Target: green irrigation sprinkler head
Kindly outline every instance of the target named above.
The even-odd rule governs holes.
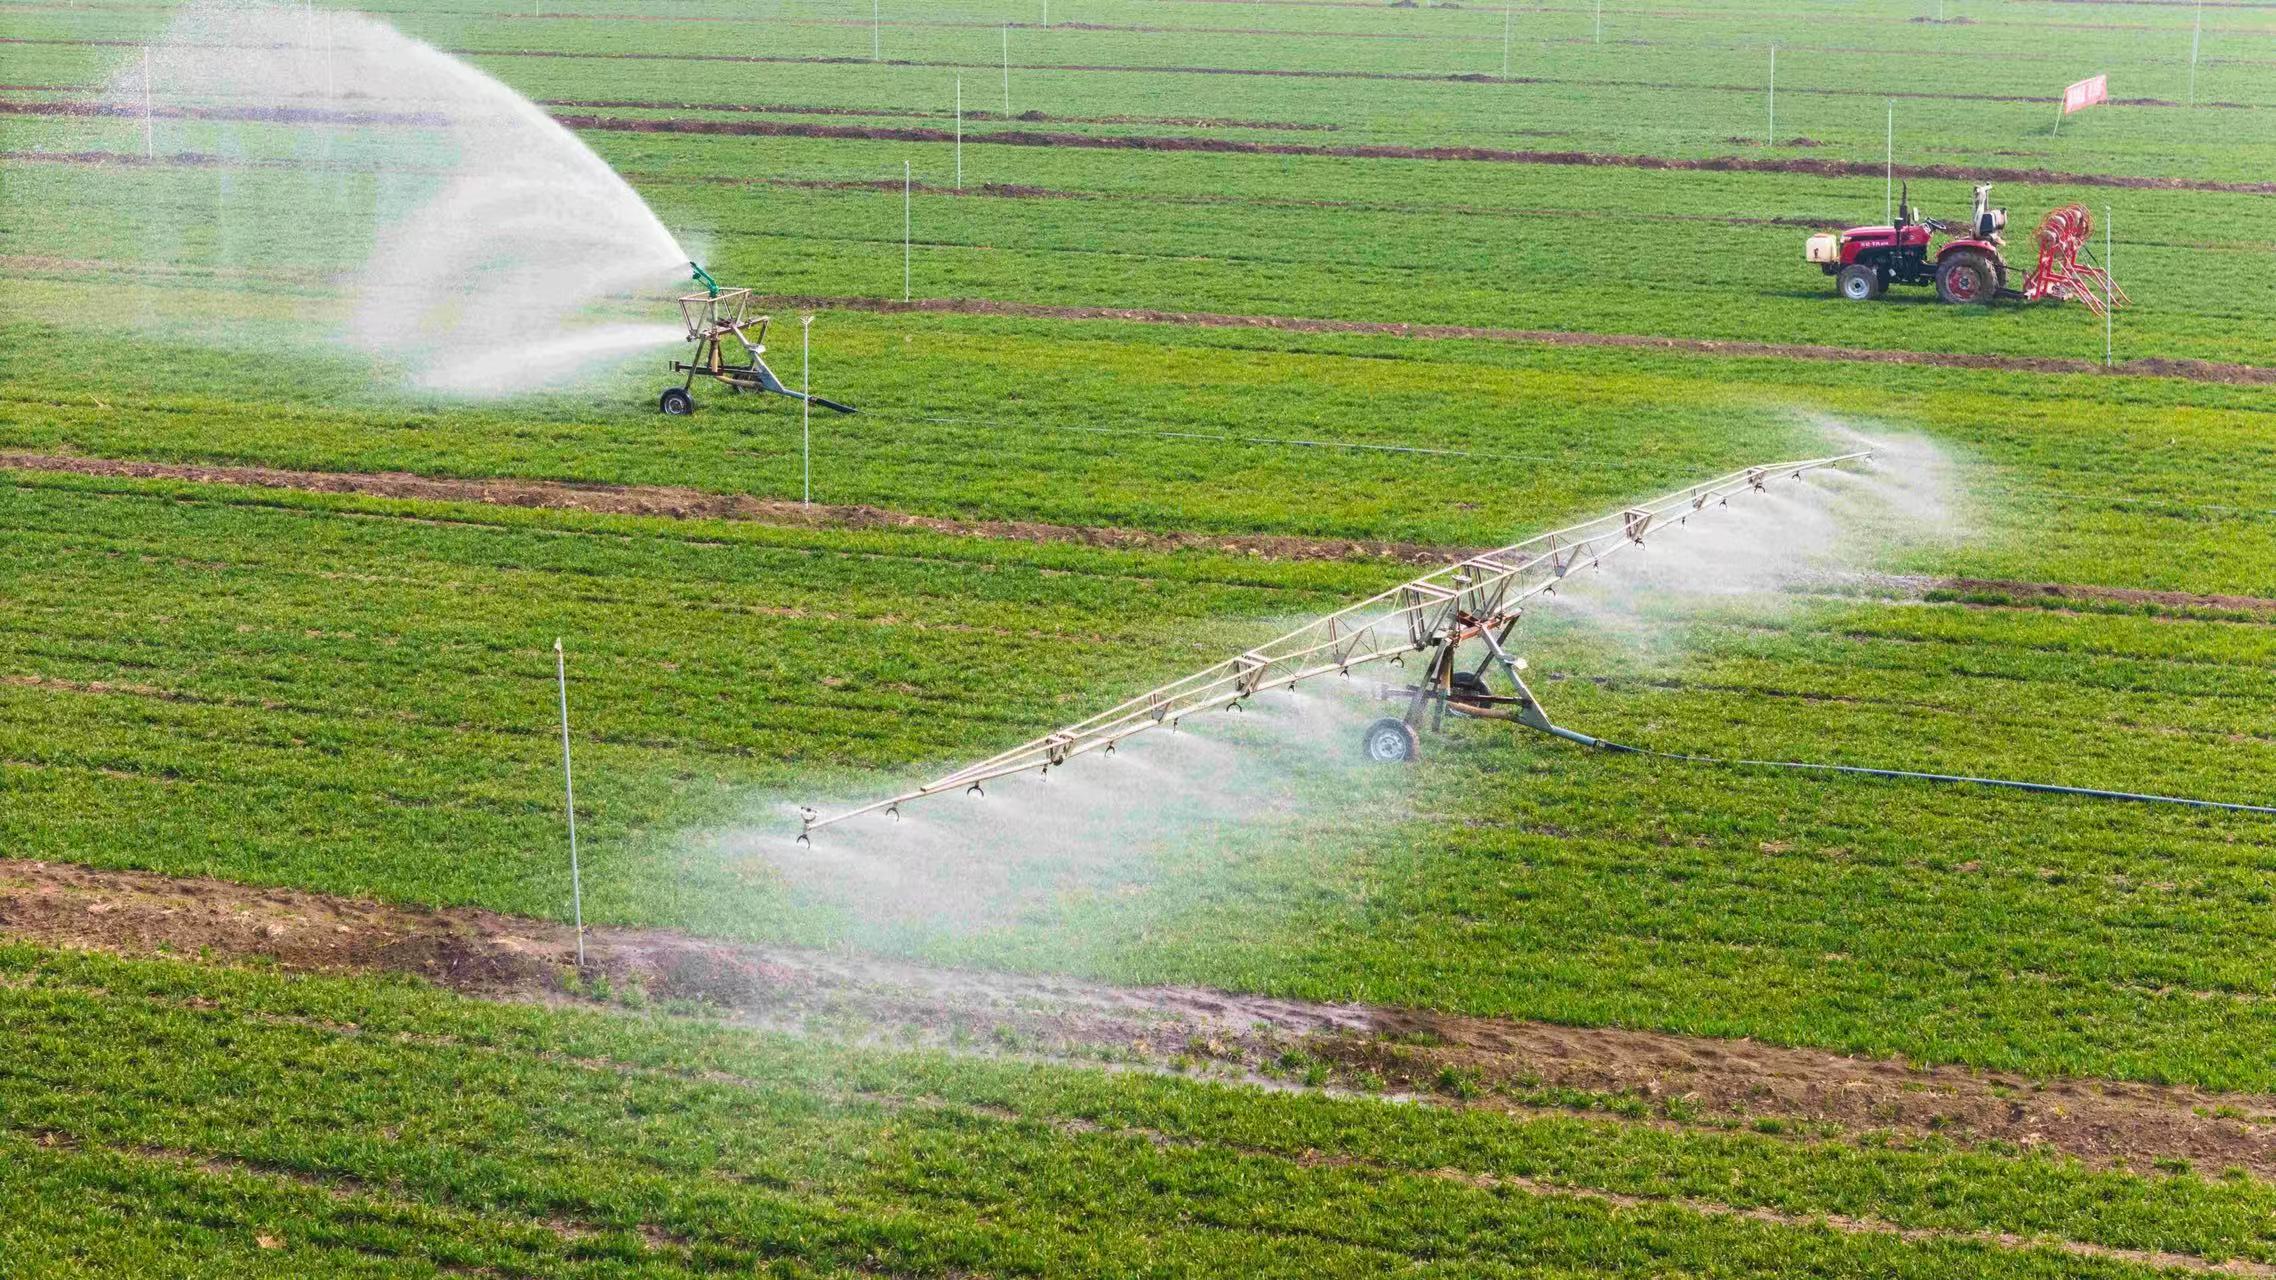
[[[717,297],[720,291],[716,281],[697,263],[689,261],[693,280],[704,285],[707,289],[710,297]]]

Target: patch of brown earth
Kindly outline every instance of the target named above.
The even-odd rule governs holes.
[[[703,1000],[750,1024],[796,1029],[829,1026],[899,1042],[996,1045],[1025,1055],[1068,1060],[1116,1060],[1154,1068],[1204,1066],[1261,1080],[1289,1055],[1332,1064],[1324,1084],[1372,1076],[1444,1101],[1507,1108],[1556,1104],[1544,1088],[1624,1095],[1668,1123],[1719,1124],[1762,1122],[2000,1141],[2066,1153],[2097,1164],[2185,1160],[2208,1171],[2237,1167],[2276,1177],[2276,1098],[2110,1081],[2044,1080],[1947,1067],[1924,1069],[1814,1050],[1611,1028],[1580,1028],[1355,1005],[1323,1004],[1174,987],[1118,987],[1066,978],[953,970],[788,948],[709,941],[655,930],[596,928],[587,931],[587,974],[662,999]],[[209,880],[0,859],[0,933],[59,947],[272,961],[290,970],[407,972],[469,994],[516,999],[561,999],[574,965],[576,935],[566,926],[470,909],[426,910]]]
[[[815,505],[663,486],[624,486],[497,478],[473,479],[394,473],[339,473],[242,466],[213,466],[74,457],[0,453],[0,469],[237,485],[281,489],[685,519],[709,519],[837,529],[911,529],[945,534],[1044,543],[1067,543],[1140,551],[1197,551],[1274,560],[1376,560],[1437,565],[1475,552],[1410,543],[1308,538],[1284,535],[1214,535],[997,520],[968,521],[916,515],[863,505]]]
[[[1931,593],[1948,593],[1963,597],[1988,597],[2032,602],[2036,601],[2108,603],[2178,609],[2222,611],[2249,614],[2276,614],[2276,598],[1998,580],[1954,578],[1912,580]]]

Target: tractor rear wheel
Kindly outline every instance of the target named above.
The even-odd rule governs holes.
[[[1871,300],[1880,297],[1884,288],[1877,268],[1864,264],[1852,264],[1840,270],[1836,279],[1837,289],[1843,297],[1855,301]]]
[[[684,388],[668,388],[661,393],[658,403],[660,412],[669,416],[687,416],[693,412],[695,405],[690,393]]]
[[[1387,717],[1373,722],[1364,732],[1362,742],[1364,754],[1369,761],[1377,763],[1403,763],[1415,761],[1419,756],[1419,736],[1413,727],[1401,718]]]
[[[1991,261],[1983,255],[1974,253],[1962,253],[1945,256],[1939,260],[1935,274],[1935,284],[1940,300],[1946,303],[1960,305],[1987,303],[1994,297],[1999,287],[1997,273]]]

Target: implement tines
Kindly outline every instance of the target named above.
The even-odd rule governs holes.
[[[1267,688],[1281,688],[1468,638],[1513,621],[1530,598],[1552,590],[1573,569],[1687,525],[1689,516],[1744,492],[1764,489],[1772,477],[1789,477],[1871,456],[1859,453],[1745,469],[1620,511],[1459,561],[1322,618],[1216,665],[895,797],[826,817],[807,811],[806,832],[911,799],[1023,772],[1058,767],[1074,757],[1165,725],[1175,730],[1186,713],[1237,705]]]

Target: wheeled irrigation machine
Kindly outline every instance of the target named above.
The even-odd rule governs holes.
[[[1207,711],[1238,708],[1261,693],[1380,664],[1415,672],[1413,680],[1379,686],[1378,697],[1400,708],[1366,727],[1359,745],[1367,758],[1388,764],[1417,759],[1422,729],[1439,729],[1447,715],[1507,721],[1586,745],[1606,744],[1553,723],[1525,681],[1526,662],[1508,648],[1529,601],[1554,591],[1568,575],[1687,525],[1738,499],[1819,470],[1866,462],[1872,455],[1859,453],[1750,467],[1618,512],[1457,562],[1316,621],[1193,675],[903,793],[832,815],[804,809],[801,842],[822,828],[868,813],[897,814],[904,803],[954,791],[976,794],[991,780],[1034,771],[1045,775],[1084,754],[1114,754],[1117,744],[1144,732],[1178,728],[1185,717]]]
[[[692,387],[699,376],[710,378],[734,391],[771,393],[848,414],[856,412],[853,406],[788,388],[765,362],[765,338],[772,317],[750,314],[754,296],[748,288],[722,289],[704,269],[691,261],[692,278],[705,289],[677,299],[685,323],[687,340],[697,348],[694,361],[671,361],[670,370],[687,374],[681,386],[666,388],[658,398],[659,411],[670,416],[686,416],[695,410]],[[740,356],[728,353],[729,341],[740,347]]]
[[[1990,204],[1991,183],[1975,186],[1973,218],[1963,227],[1919,215],[1909,202],[1909,185],[1899,201],[1894,225],[1864,226],[1813,235],[1806,240],[1804,258],[1833,278],[1839,295],[1858,302],[1880,298],[1891,285],[1933,286],[1940,301],[1953,304],[1989,303],[1994,300],[2079,300],[2097,317],[2129,301],[2104,268],[2091,262],[2092,217],[2084,206],[2071,203],[2048,214],[2037,231],[2038,261],[2019,289],[2009,287],[2010,269],[2003,255],[2007,211]],[[1931,240],[1939,233],[1949,237],[1932,251]]]

